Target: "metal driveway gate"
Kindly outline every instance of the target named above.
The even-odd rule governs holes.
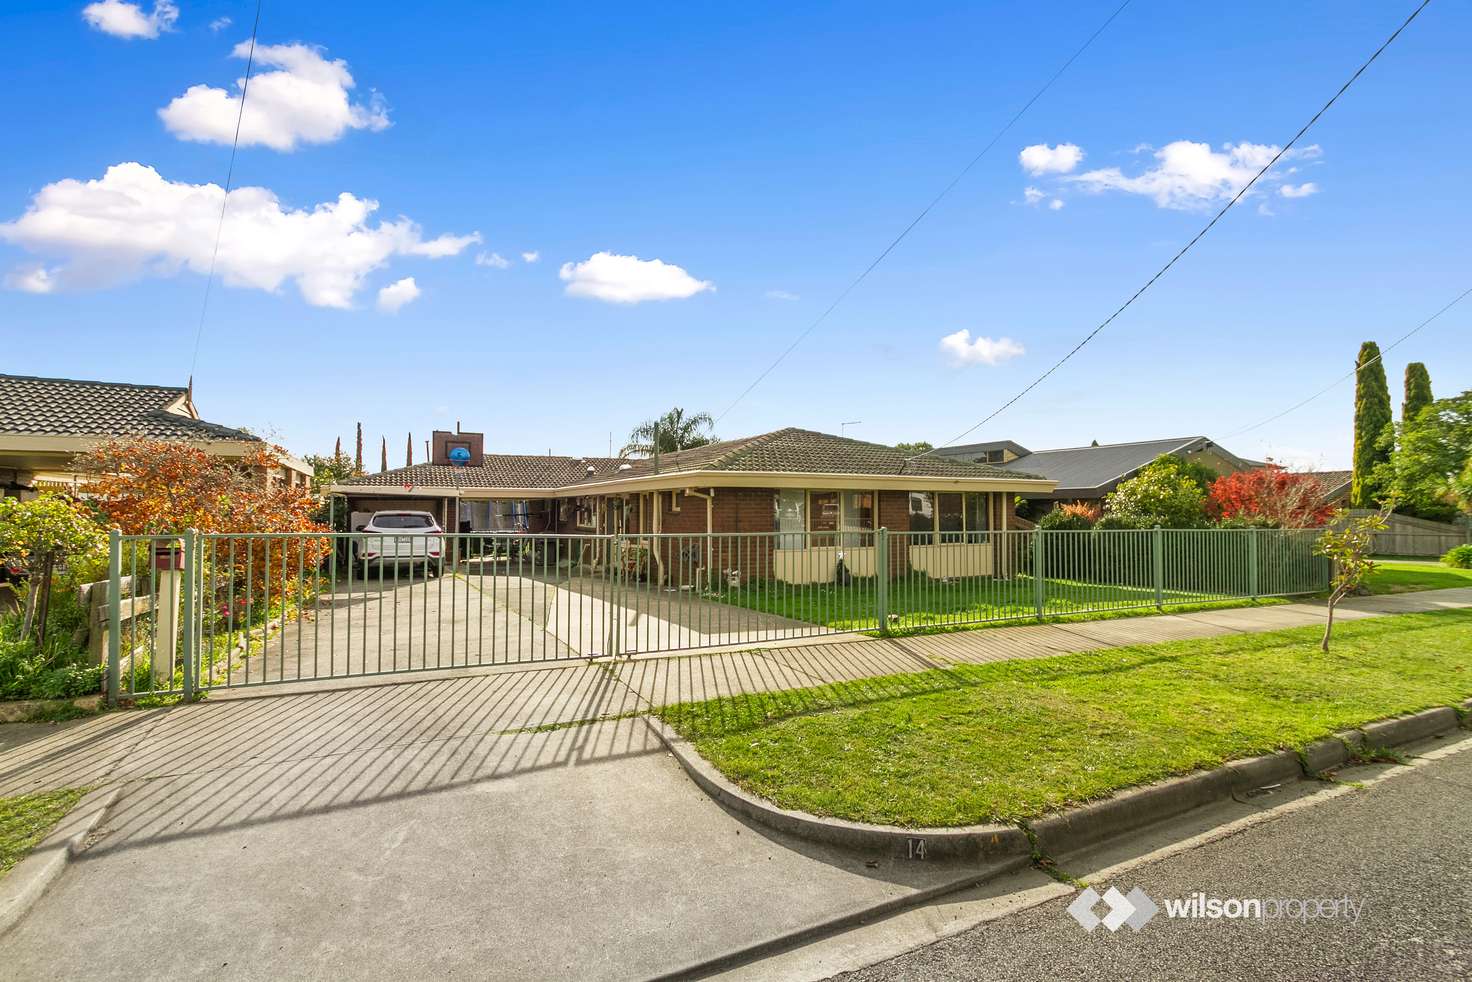
[[[400,564],[361,561],[381,534],[345,533],[111,535],[108,630],[109,698],[115,700],[279,683],[676,651],[863,632],[913,631],[1091,612],[1313,593],[1327,588],[1328,562],[1313,554],[1317,531],[1242,529],[1181,530],[893,532],[883,529],[687,535],[570,535],[491,533],[404,536],[398,550],[417,559]]]

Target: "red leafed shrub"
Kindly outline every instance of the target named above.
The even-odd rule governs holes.
[[[1325,490],[1318,478],[1311,474],[1295,473],[1273,464],[1266,467],[1219,477],[1210,487],[1208,507],[1213,518],[1219,521],[1246,520],[1283,528],[1306,528],[1323,526],[1334,513],[1334,507],[1324,501]]]
[[[1091,526],[1097,522],[1102,516],[1103,511],[1101,506],[1094,502],[1079,501],[1061,505],[1060,510],[1072,517],[1076,517],[1084,520]]]
[[[186,443],[145,439],[107,440],[77,458],[78,468],[91,477],[86,491],[105,522],[130,535],[178,535],[188,528],[229,538],[214,538],[205,545],[205,561],[227,579],[262,590],[269,568],[272,592],[286,597],[295,590],[299,569],[307,575],[331,552],[331,540],[311,534],[332,531],[311,518],[316,503],[308,493],[267,479],[280,465],[279,449],[264,444],[237,460],[227,460]],[[287,538],[263,538],[262,533],[307,533]]]

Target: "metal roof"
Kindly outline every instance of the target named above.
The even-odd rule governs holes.
[[[1255,463],[1239,458],[1202,436],[1165,439],[1040,451],[998,466],[1007,471],[1025,471],[1038,474],[1059,482],[1052,496],[1063,497],[1073,492],[1107,490],[1114,484],[1129,477],[1162,454],[1184,454],[1213,449],[1247,469]]]

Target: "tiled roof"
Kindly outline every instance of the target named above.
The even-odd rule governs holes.
[[[531,490],[576,489],[616,479],[706,471],[747,472],[791,472],[886,476],[953,477],[991,479],[1029,479],[1029,474],[932,455],[913,460],[894,448],[800,429],[789,428],[753,437],[714,443],[698,448],[660,455],[657,472],[653,458],[621,459],[485,454],[483,465],[462,467],[421,464],[344,481],[344,485],[371,487],[522,488]]]
[[[748,438],[726,441],[661,456],[658,464],[660,473],[703,470],[743,472],[793,472],[862,475],[1029,479],[1030,474],[932,454],[913,459],[912,455],[888,446],[797,428],[788,428]],[[641,476],[654,473],[654,460],[650,458],[631,461],[632,466],[625,476]]]
[[[256,441],[260,439],[247,432],[170,412],[165,408],[187,396],[187,388],[9,375],[0,375],[0,433],[48,436],[147,437],[161,439]]]
[[[579,458],[558,456],[485,454],[483,465],[460,467],[430,464],[419,464],[346,480],[343,485],[371,487],[398,487],[402,486],[460,488],[519,488],[543,490],[565,487],[592,479],[612,477],[621,461],[605,458]],[[588,472],[588,466],[595,468],[592,476]]]
[[[1328,471],[1310,472],[1310,476],[1317,478],[1322,487],[1325,499],[1332,499],[1347,491],[1352,480],[1352,472],[1347,470]]]

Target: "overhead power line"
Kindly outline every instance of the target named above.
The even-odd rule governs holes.
[[[714,420],[718,424],[739,404],[815,330],[823,323],[854,289],[858,287],[888,256],[968,174],[1109,26],[1132,1],[1124,0],[1064,63],[992,137],[986,145],[965,166],[884,249],[880,252],[860,274],[846,286],[825,310],[782,351]]]
[[[1308,397],[1282,411],[1259,422],[1230,433],[1225,439],[1229,439],[1256,430],[1296,411],[1323,396],[1347,380],[1357,375],[1359,371],[1380,361],[1383,356],[1436,320],[1467,297],[1472,294],[1472,286],[1409,331],[1381,350],[1379,354],[1340,377]]]
[[[922,457],[944,447],[956,444],[1000,415],[1023,398],[1070,360],[1160,279],[1215,226],[1221,219],[1318,121],[1416,18],[1432,0],[1423,0],[1383,43],[1364,61],[1333,95],[1297,132],[1210,220],[1197,234],[1122,304],[1077,343],[1061,358],[1019,392],[988,415],[938,448],[915,456]]]
[[[191,379],[196,369],[218,256],[229,195],[233,182],[233,171],[235,164],[241,127],[253,66],[254,52],[256,45],[261,12],[262,0],[258,0],[249,45],[247,65],[244,78],[224,190],[214,246],[206,283],[189,373]]]

